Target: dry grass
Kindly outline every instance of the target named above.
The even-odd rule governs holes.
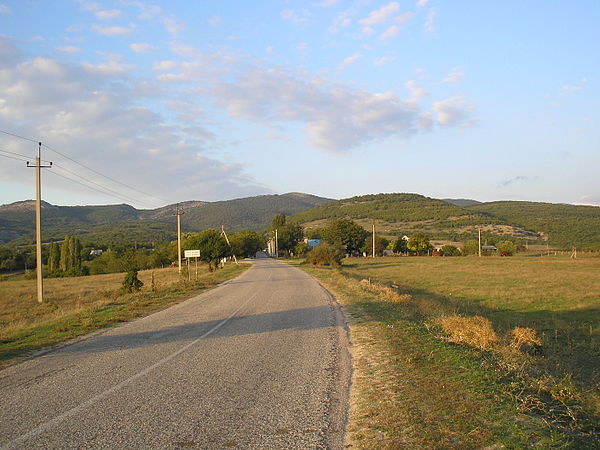
[[[158,269],[139,272],[139,277],[144,284],[140,292],[133,294],[120,294],[120,288],[125,275],[121,273],[80,277],[47,279],[44,284],[45,302],[41,304],[37,303],[35,280],[13,280],[0,282],[0,360],[6,361],[46,346],[57,343],[121,321],[129,320],[180,301],[241,273],[248,266],[244,265],[237,266],[231,265],[222,270],[210,273],[205,266],[199,267],[197,276],[193,267],[191,280],[179,275],[177,268]]]
[[[437,319],[437,323],[441,326],[449,341],[454,343],[461,344],[484,350],[488,349],[500,341],[494,329],[490,320],[480,316],[463,317],[459,316],[445,316]]]
[[[510,346],[518,350],[521,350],[525,347],[536,348],[542,346],[542,341],[539,337],[536,331],[530,328],[516,326],[509,334]]]

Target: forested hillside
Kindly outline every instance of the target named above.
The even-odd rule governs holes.
[[[177,205],[171,205],[153,210],[138,210],[128,205],[76,206],[57,206],[44,202],[42,211],[43,233],[43,241],[61,240],[66,235],[74,235],[86,242],[107,242],[120,243],[151,242],[174,239],[176,231],[176,221],[173,215]],[[230,232],[244,229],[259,230],[267,227],[273,215],[280,213],[290,215],[323,203],[330,200],[307,194],[290,193],[281,195],[267,195],[216,202],[189,201],[180,204],[184,212],[182,219],[182,231],[197,231],[212,227],[218,228],[223,224]],[[34,242],[35,218],[33,201],[25,201],[0,206],[0,243],[29,244]]]
[[[486,214],[527,229],[542,232],[548,239],[550,244],[565,248],[575,247],[595,249],[600,249],[600,207],[517,201],[500,201],[478,204],[467,208],[472,211]]]

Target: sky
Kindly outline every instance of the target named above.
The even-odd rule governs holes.
[[[35,170],[25,163],[34,163],[40,141],[43,164],[53,163],[53,167],[42,169],[43,200],[60,205],[127,203],[139,208],[152,208],[187,200],[216,201],[271,193],[302,192],[336,199],[379,192],[412,192],[436,198],[469,198],[481,201],[518,200],[600,205],[600,2],[596,0],[568,2],[558,0],[502,1],[421,0],[399,1],[342,0],[172,1],[0,0],[0,204],[35,198]]]

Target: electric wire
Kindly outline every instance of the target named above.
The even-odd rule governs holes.
[[[19,158],[12,156],[1,154],[2,152],[0,149],[0,156],[10,159],[15,160],[21,162],[26,162],[26,160],[24,159]]]
[[[43,143],[41,143],[42,146],[76,164],[92,172],[113,182],[139,193],[149,198],[161,200],[167,203],[167,204],[171,202],[170,200],[154,195],[147,193],[127,184],[121,182],[96,170],[81,163],[50,146]],[[25,140],[30,142],[39,143],[39,141],[10,132],[4,130],[0,130],[1,133]],[[141,201],[118,193],[120,199],[127,198],[131,201],[148,205],[149,203],[145,201]],[[112,192],[116,192],[98,183],[94,182],[93,183],[103,188]],[[62,169],[88,181],[88,180],[62,167]],[[67,177],[63,177],[68,179]]]

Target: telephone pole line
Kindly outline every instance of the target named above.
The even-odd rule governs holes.
[[[375,235],[375,220],[373,220],[372,225],[372,258],[375,258],[375,240],[376,242]]]
[[[481,228],[478,228],[478,256],[480,257],[482,256],[481,245]]]
[[[177,237],[178,259],[178,269],[180,275],[182,271],[181,243],[181,224],[180,217],[184,214],[183,210],[180,209],[179,204],[178,204],[176,208],[176,212],[174,214],[177,218]]]
[[[231,248],[231,245],[227,235],[224,228],[224,225],[222,225],[221,228],[221,233],[225,238],[226,241],[230,248]],[[239,264],[235,255],[232,250],[232,255],[237,266]]]
[[[43,303],[43,276],[42,272],[41,235],[41,168],[52,168],[52,162],[47,165],[41,165],[41,149],[42,143],[38,141],[38,155],[35,160],[35,165],[30,165],[27,160],[27,167],[32,167],[36,169],[36,201],[35,205],[36,219],[36,261],[37,283],[37,300],[39,303]]]

